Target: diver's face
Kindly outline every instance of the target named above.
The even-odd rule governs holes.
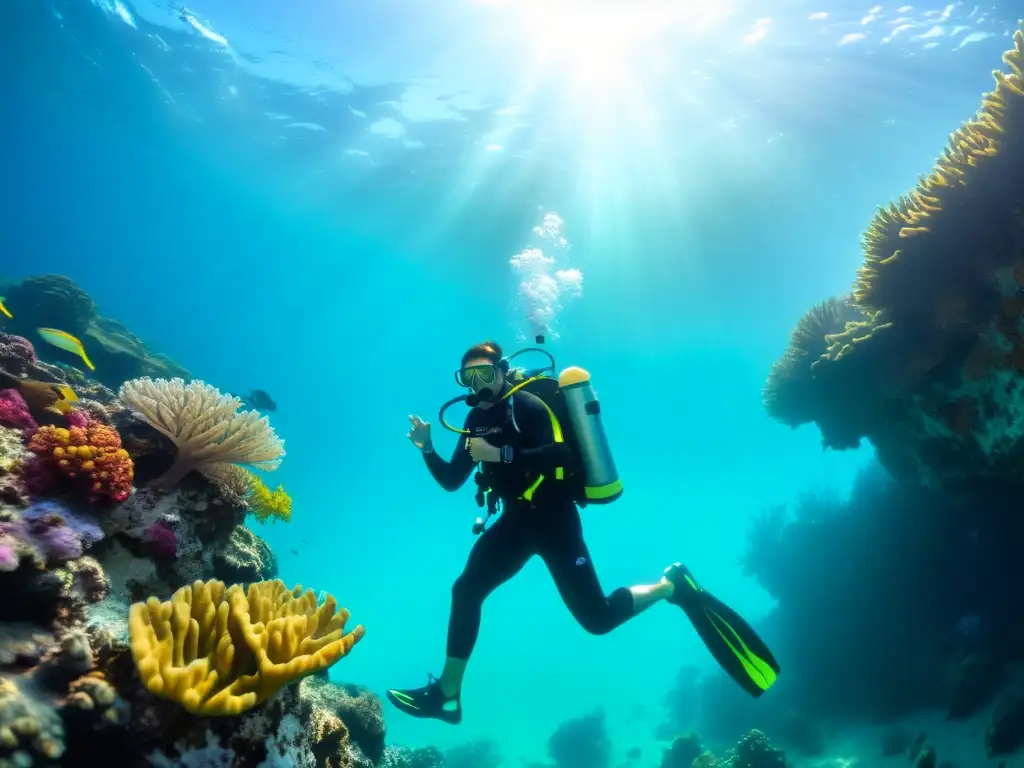
[[[504,384],[503,374],[499,367],[487,358],[469,359],[460,371],[460,377],[464,385],[472,390],[474,394],[479,394],[482,390],[487,389],[494,393],[499,392]]]

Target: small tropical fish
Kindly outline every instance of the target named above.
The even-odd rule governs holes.
[[[8,309],[3,305],[4,297],[0,297],[0,314],[2,314],[8,318],[13,318],[13,316]]]
[[[44,340],[50,344],[71,353],[79,356],[90,370],[95,370],[95,367],[86,354],[84,347],[79,339],[65,332],[56,329],[44,328],[37,328],[37,331]]]
[[[22,396],[29,408],[33,412],[49,411],[61,415],[65,415],[73,409],[71,403],[77,401],[78,397],[72,388],[64,384],[44,382],[32,379],[21,379],[0,369],[0,388],[9,388],[17,390]]]

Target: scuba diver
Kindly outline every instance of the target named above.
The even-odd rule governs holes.
[[[430,674],[425,687],[387,690],[389,701],[406,714],[457,724],[462,719],[461,694],[463,675],[478,637],[482,605],[491,592],[517,574],[535,554],[543,558],[564,603],[582,628],[595,635],[605,634],[662,600],[681,607],[719,664],[752,696],[759,697],[774,681],[780,670],[770,651],[742,618],[699,586],[685,566],[672,563],[656,583],[615,589],[607,595],[601,586],[583,535],[579,506],[615,501],[623,493],[600,422],[600,408],[585,370],[567,367],[556,380],[544,371],[554,372],[554,360],[546,351],[533,348],[505,358],[498,344],[489,340],[466,350],[454,378],[468,393],[445,403],[438,418],[443,426],[462,435],[449,462],[435,452],[429,423],[413,415],[407,437],[422,453],[429,472],[442,488],[453,493],[464,485],[476,467],[477,505],[487,507],[487,519],[478,518],[472,532],[478,535],[462,572],[453,584],[444,666],[439,679]],[[532,371],[510,368],[510,359],[527,351],[544,352],[551,360],[551,367]],[[471,408],[461,430],[444,421],[444,410],[462,400]],[[500,514],[492,525],[487,524],[500,505]]]

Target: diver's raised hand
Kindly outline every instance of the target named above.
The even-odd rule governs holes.
[[[409,419],[412,426],[406,436],[418,449],[423,450],[431,444],[430,433],[430,424],[424,421],[419,417],[415,415],[409,415]]]

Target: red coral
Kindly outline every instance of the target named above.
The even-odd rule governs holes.
[[[20,393],[14,389],[0,389],[0,426],[23,430],[34,430],[38,426],[31,414],[28,405]]]
[[[111,427],[90,421],[86,427],[74,426],[68,429],[46,426],[40,427],[33,435],[28,446],[29,450],[52,461],[59,471],[69,478],[87,481],[92,500],[103,497],[118,502],[124,501],[131,494],[134,468],[130,455],[123,448],[118,433]]]

